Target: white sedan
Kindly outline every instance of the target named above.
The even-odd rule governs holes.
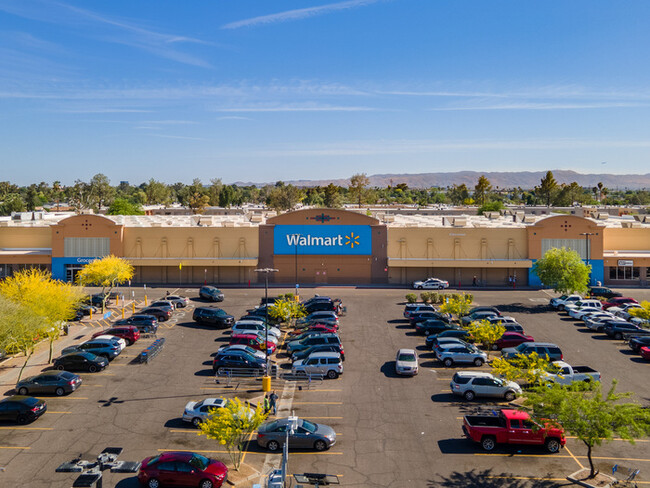
[[[413,282],[412,287],[415,289],[444,289],[449,287],[449,282],[435,278],[429,278],[424,281],[417,281]]]
[[[120,347],[120,352],[124,350],[126,346],[126,342],[125,339],[116,336],[110,335],[100,335],[93,338],[94,340],[98,339],[110,341],[118,343]]]
[[[416,352],[412,349],[400,349],[397,353],[395,366],[396,370],[396,374],[401,375],[406,375],[413,376],[418,374],[418,360]]]

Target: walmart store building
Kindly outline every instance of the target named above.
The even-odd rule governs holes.
[[[534,262],[550,248],[563,246],[576,250],[592,267],[592,280],[615,286],[647,286],[650,279],[650,223],[638,218],[620,218],[601,215],[597,218],[585,218],[571,215],[531,216],[521,214],[480,216],[442,216],[377,212],[373,215],[338,209],[307,209],[271,216],[260,213],[217,216],[118,216],[37,214],[27,213],[11,219],[0,220],[0,277],[7,276],[18,269],[35,266],[51,270],[54,278],[72,281],[83,266],[92,260],[111,254],[128,259],[137,270],[133,282],[143,284],[245,284],[263,279],[254,270],[265,266],[280,270],[270,278],[277,283],[310,285],[329,284],[381,284],[404,285],[414,280],[434,276],[447,280],[454,285],[471,286],[475,276],[482,284],[500,286],[508,284],[508,276],[516,276],[517,286],[540,285],[531,269]]]

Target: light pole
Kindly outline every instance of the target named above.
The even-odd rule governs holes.
[[[589,232],[585,232],[580,234],[581,236],[583,235],[585,236],[586,244],[586,263],[588,267],[589,265],[590,253],[590,236],[597,235],[594,233]],[[591,282],[591,271],[590,273],[590,284]]]
[[[295,292],[296,298],[298,295],[298,260],[297,262],[298,254],[298,240],[301,236],[302,235],[297,233],[295,234],[290,234],[292,235],[290,236],[294,238],[295,248]]]
[[[268,329],[269,325],[268,320],[268,277],[270,273],[276,272],[280,271],[278,269],[270,268],[263,268],[261,269],[255,269],[254,272],[264,273],[265,277],[265,337],[265,341],[264,348],[265,346],[266,369],[265,377],[263,379],[263,389],[265,393],[271,390],[269,357],[268,338]]]

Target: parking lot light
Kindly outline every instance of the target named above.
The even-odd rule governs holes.
[[[266,362],[266,368],[265,375],[263,378],[263,392],[268,393],[271,389],[271,383],[269,358],[268,337],[268,274],[274,272],[278,272],[278,269],[270,268],[263,268],[261,269],[255,269],[254,272],[264,273],[265,277],[265,316],[266,320],[265,329],[265,345],[264,343]]]

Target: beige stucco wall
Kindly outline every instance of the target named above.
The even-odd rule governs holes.
[[[9,226],[5,227],[0,227],[0,248],[52,248],[52,233],[50,227],[16,227]]]
[[[650,228],[605,228],[604,233],[603,247],[605,251],[616,250],[635,250],[650,251]]]

